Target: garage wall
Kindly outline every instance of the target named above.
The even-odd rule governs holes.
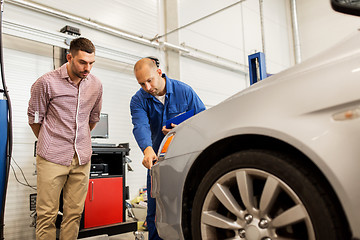
[[[309,0],[298,0],[297,3],[299,30],[301,48],[302,60],[305,60],[327,49],[348,36],[355,33],[360,26],[360,17],[348,15],[334,11],[331,7],[330,0],[319,0],[315,1]]]
[[[36,186],[35,165],[35,159],[33,156],[34,143],[35,139],[31,130],[26,123],[27,101],[24,99],[29,99],[30,95],[29,89],[32,83],[32,79],[36,79],[41,75],[43,71],[49,71],[52,67],[51,46],[47,46],[40,44],[35,44],[35,47],[42,49],[40,55],[33,52],[27,52],[4,48],[5,70],[8,88],[11,95],[13,110],[13,129],[14,139],[12,164],[19,179],[24,182],[19,168],[15,165],[15,161],[23,171],[30,185]],[[13,173],[15,172],[11,169],[9,180],[7,194],[7,198],[5,210],[5,239],[35,239],[33,229],[29,227],[31,223],[29,204],[29,194],[37,192],[29,187],[24,186],[16,182]],[[14,40],[12,39],[5,39],[4,43]],[[29,44],[29,42],[24,43]]]
[[[188,81],[199,89],[199,95],[207,101],[207,106],[211,106],[223,100],[248,86],[248,55],[261,51],[265,52],[268,73],[277,73],[293,65],[293,53],[290,23],[289,2],[286,0],[270,0],[262,1],[252,0],[240,2],[232,0],[220,1],[212,1],[200,0],[196,1],[184,0],[179,2],[179,27],[191,23],[205,16],[210,16],[179,31],[179,43],[183,46],[209,58],[216,58],[225,63],[237,64],[244,73],[225,70],[221,67],[211,67],[198,61],[189,60],[184,53],[181,59],[181,75],[182,81]],[[236,4],[214,15],[210,14],[233,4]],[[260,5],[264,11],[261,25]]]
[[[247,0],[235,5],[190,26],[180,31],[180,44],[204,51],[226,59],[232,60],[241,64],[247,65],[247,56],[258,51],[265,51],[268,64],[268,71],[275,73],[289,67],[292,63],[293,54],[292,51],[291,26],[288,0],[269,0],[265,1],[251,0]],[[192,22],[225,7],[240,2],[232,0],[220,1],[213,1],[199,0],[195,2],[190,0],[184,0],[179,2],[179,25],[182,26]],[[263,23],[264,35],[262,36],[260,9],[260,2],[262,2],[263,14]],[[262,44],[262,37],[265,39],[265,50]]]
[[[53,50],[59,47],[67,47],[64,40],[72,37],[58,32],[63,26],[68,25],[80,28],[82,35],[92,40],[97,48],[97,58],[92,72],[102,80],[104,91],[103,112],[109,114],[110,139],[95,141],[99,142],[116,143],[130,142],[130,158],[134,161],[131,165],[135,172],[127,172],[127,183],[130,187],[130,198],[136,197],[139,188],[145,187],[146,169],[141,165],[142,155],[132,135],[132,127],[129,106],[130,99],[139,87],[132,73],[133,65],[139,58],[152,55],[160,58],[162,70],[168,68],[165,51],[173,51],[160,46],[156,47],[120,37],[92,27],[73,22],[55,14],[42,13],[22,6],[21,2],[40,5],[44,7],[73,14],[80,19],[98,24],[147,40],[164,33],[164,0],[130,1],[111,0],[82,2],[66,0],[62,1],[38,0],[30,1],[8,0],[5,3],[4,20],[5,74],[13,104],[14,126],[14,149],[13,156],[31,185],[36,185],[36,179],[33,152],[35,138],[27,122],[26,112],[32,83],[41,75],[53,69]],[[191,85],[200,96],[208,108],[215,105],[249,85],[247,73],[247,55],[262,50],[262,45],[259,0],[248,0],[225,11],[179,31],[179,45],[188,48],[190,52],[201,56],[207,61],[181,53],[179,63],[180,75],[179,79]],[[268,72],[276,73],[293,65],[288,5],[286,0],[268,0],[263,5],[264,9],[265,51],[267,55]],[[34,228],[30,227],[32,220],[29,208],[29,194],[35,191],[18,183],[11,172],[10,176],[5,214],[5,239],[34,239]],[[236,2],[232,0],[218,1],[184,1],[177,1],[179,26],[185,24]],[[14,164],[16,176],[23,182],[20,169]]]

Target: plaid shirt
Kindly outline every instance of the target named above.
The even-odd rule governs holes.
[[[87,78],[82,80],[78,86],[72,82],[67,72],[66,63],[59,68],[43,75],[31,86],[31,97],[29,101],[28,114],[28,120],[29,124],[39,123],[41,126],[38,139],[37,150],[38,155],[51,162],[63,165],[69,166],[76,151],[80,165],[88,163],[92,156],[91,140],[89,123],[93,123],[98,122],[101,109],[102,99],[102,85],[99,79],[90,73]]]

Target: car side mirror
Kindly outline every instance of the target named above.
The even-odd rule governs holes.
[[[331,0],[331,5],[334,10],[340,12],[347,14],[358,16],[360,16],[360,0]]]

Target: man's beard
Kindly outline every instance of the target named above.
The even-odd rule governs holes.
[[[89,72],[88,71],[84,71],[86,72],[75,73],[76,76],[81,79],[84,79],[88,76]],[[84,76],[83,74],[86,73],[88,74]]]

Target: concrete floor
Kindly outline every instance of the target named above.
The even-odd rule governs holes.
[[[130,233],[126,233],[117,235],[110,236],[106,235],[95,236],[87,238],[83,238],[80,240],[144,240],[148,240],[148,232],[142,232],[143,234],[143,238],[141,239],[140,236],[136,239],[134,233],[132,232],[128,232]]]
[[[148,240],[148,232],[141,229],[140,228],[138,232],[143,234],[143,238],[138,237],[138,239],[136,239],[134,233],[132,232],[125,233],[117,235],[107,236],[109,235],[104,235],[96,236],[85,238],[79,239],[82,240]],[[146,208],[133,208],[133,212],[136,218],[142,223],[137,226],[141,226],[146,217]]]
[[[129,240],[134,239],[134,240],[136,239],[134,233],[130,232],[132,233],[119,234],[119,235],[110,236],[109,239],[110,240]],[[148,240],[148,232],[140,232],[143,233],[143,239],[140,238],[140,235],[137,240]]]

